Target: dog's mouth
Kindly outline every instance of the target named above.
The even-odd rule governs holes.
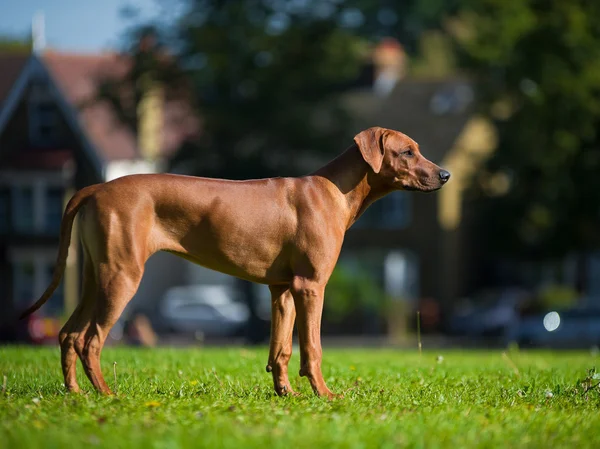
[[[414,186],[403,184],[402,186],[402,190],[409,191],[417,191],[422,190]]]
[[[402,184],[402,190],[414,192],[418,192],[427,193],[434,192],[441,189],[442,188],[444,184],[442,183],[436,183],[435,185],[421,184],[418,185],[418,186],[406,184]]]

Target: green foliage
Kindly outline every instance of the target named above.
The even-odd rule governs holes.
[[[299,361],[297,350],[290,363],[291,384],[303,396],[279,398],[273,394],[271,376],[263,371],[269,349],[216,348],[152,349],[107,348],[103,353],[104,371],[109,385],[114,386],[113,362],[117,362],[117,396],[99,397],[79,372],[86,395],[65,395],[61,382],[58,348],[0,348],[0,382],[6,374],[6,391],[0,391],[0,448],[77,447],[126,448],[309,448],[332,447],[358,448],[385,447],[562,447],[595,448],[600,446],[600,426],[598,377],[593,368],[598,358],[582,352],[511,352],[510,359],[495,351],[453,352],[430,352],[386,350],[325,350],[323,367],[325,379],[334,392],[344,392],[345,398],[333,401],[314,397],[306,380],[296,376]]]
[[[482,200],[478,206],[488,241],[494,250],[505,254],[529,257],[560,257],[571,251],[600,247],[600,234],[596,231],[600,225],[600,179],[597,175],[600,168],[600,27],[596,19],[600,13],[600,3],[581,0],[488,0],[480,1],[464,0],[453,30],[463,66],[468,68],[481,80],[480,89],[483,111],[497,122],[500,133],[499,147],[478,179],[479,196]],[[506,192],[494,188],[492,174],[501,173],[510,181]]]
[[[418,57],[414,58],[411,62],[410,67],[410,75],[415,78],[428,80],[435,79],[442,79],[450,77],[456,74],[457,70],[457,63],[455,59],[455,54],[453,50],[452,41],[446,34],[440,31],[430,31],[423,34],[420,41]]]
[[[568,286],[550,285],[541,290],[538,295],[538,300],[543,310],[562,310],[570,308],[576,305],[577,301],[579,298],[578,292]]]
[[[346,269],[342,264],[338,264],[334,270],[327,285],[326,295],[327,299],[324,306],[326,316],[333,321],[338,321],[344,318],[345,315],[357,310],[365,310],[382,311],[385,304],[385,294],[374,279],[368,273],[362,272],[357,273],[351,270]]]
[[[31,52],[32,47],[30,39],[22,39],[18,37],[6,35],[0,35],[0,53],[27,53]]]
[[[392,36],[399,40],[410,55],[418,55],[423,36],[430,30],[443,30],[444,19],[448,16],[455,13],[462,0],[410,0],[383,2],[379,2],[371,0],[343,0],[339,2],[342,6],[342,10],[359,10],[363,19],[356,28],[357,33],[374,39]]]
[[[187,9],[175,27],[179,45],[179,61],[192,80],[193,92],[203,121],[201,141],[181,151],[174,162],[197,174],[237,178],[302,173],[302,158],[325,153],[337,154],[350,137],[349,117],[339,103],[340,87],[356,78],[362,61],[363,41],[349,30],[335,26],[335,12],[323,17],[319,12],[318,1],[307,1],[292,7],[279,2],[244,1],[238,2],[190,2],[186,3]]]

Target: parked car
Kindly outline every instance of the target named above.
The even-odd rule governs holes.
[[[183,333],[200,333],[207,337],[222,337],[238,335],[242,332],[249,317],[249,311],[247,305],[236,300],[236,293],[232,286],[221,285],[176,286],[167,291],[160,303],[159,310],[160,327],[172,332]]]
[[[504,341],[508,344],[514,342],[523,347],[576,348],[587,348],[600,345],[600,308],[585,308],[551,311],[539,314],[523,317],[515,321],[507,330]]]
[[[450,335],[477,337],[501,337],[505,334],[506,330],[512,323],[518,319],[518,312],[519,305],[528,293],[520,289],[507,289],[502,291],[488,293],[477,298],[456,312],[448,321],[446,326],[446,330]]]
[[[52,316],[46,316],[39,312],[37,312],[22,320],[14,319],[4,323],[0,324],[0,343],[8,342],[13,343],[50,344],[55,345],[58,340],[58,336],[61,326],[61,321],[58,317]]]

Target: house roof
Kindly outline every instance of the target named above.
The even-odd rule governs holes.
[[[141,157],[135,133],[121,122],[113,108],[105,101],[94,101],[100,84],[107,79],[117,79],[126,75],[129,67],[128,59],[115,53],[89,54],[79,54],[47,51],[38,57],[45,67],[64,98],[76,112],[79,123],[101,160],[106,162]],[[180,101],[167,100],[163,108],[163,118],[161,156],[167,157],[174,153],[183,142],[197,132],[198,120],[189,107]],[[0,112],[3,106],[3,101],[11,91],[31,55],[0,55]]]
[[[434,161],[439,163],[453,146],[456,140],[474,111],[473,90],[469,82],[461,79],[427,80],[417,80],[405,79],[399,81],[388,96],[377,96],[372,89],[362,89],[350,93],[346,99],[347,103],[356,116],[361,127],[379,126],[397,130],[407,134],[417,142],[425,156]]]
[[[46,52],[42,57],[55,81],[69,102],[79,110],[79,115],[89,137],[106,160],[129,159],[140,156],[136,137],[133,131],[120,122],[113,108],[105,101],[93,101],[100,83],[108,79],[117,79],[125,76],[130,67],[130,61],[126,57],[113,53],[92,55]],[[163,108],[163,118],[161,156],[167,157],[173,154],[183,142],[197,131],[198,122],[190,107],[180,101],[166,99]]]
[[[117,119],[111,107],[105,102],[91,102],[94,98],[100,81],[106,77],[111,76],[115,77],[124,76],[127,70],[126,63],[113,54],[91,55],[70,54],[47,52],[42,55],[42,61],[65,99],[78,111],[79,120],[82,125],[87,136],[104,160],[127,159],[135,158],[138,154],[136,138],[133,132]]]
[[[25,66],[29,58],[29,54],[10,53],[5,54],[0,54],[0,109],[1,109],[5,100],[8,96],[14,83]]]

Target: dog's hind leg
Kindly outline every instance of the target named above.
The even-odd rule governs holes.
[[[81,300],[77,307],[59,333],[59,340],[61,352],[61,362],[65,386],[67,391],[75,393],[81,392],[77,380],[76,375],[77,353],[75,346],[79,334],[87,329],[94,305],[94,298],[96,290],[95,282],[95,274],[89,257],[84,250],[84,262]]]
[[[153,224],[152,219],[144,220],[138,217],[152,217],[152,204],[139,205],[134,208],[120,209],[113,207],[111,198],[99,197],[95,203],[91,203],[82,221],[82,237],[89,252],[95,276],[95,289],[93,293],[93,305],[89,319],[89,325],[79,334],[75,343],[75,348],[82,362],[86,375],[96,390],[104,394],[111,394],[111,390],[106,383],[102,374],[100,361],[102,349],[110,331],[136,292],[143,275],[145,263],[152,252],[148,249],[151,242],[155,242],[151,235]]]
[[[127,270],[116,270],[114,266],[110,269],[107,263],[100,266],[98,282],[99,286],[97,293],[95,306],[90,324],[82,339],[81,359],[87,376],[95,388],[103,394],[113,394],[102,376],[100,361],[101,352],[110,331],[137,290],[143,274],[143,264],[133,267],[129,266]]]

